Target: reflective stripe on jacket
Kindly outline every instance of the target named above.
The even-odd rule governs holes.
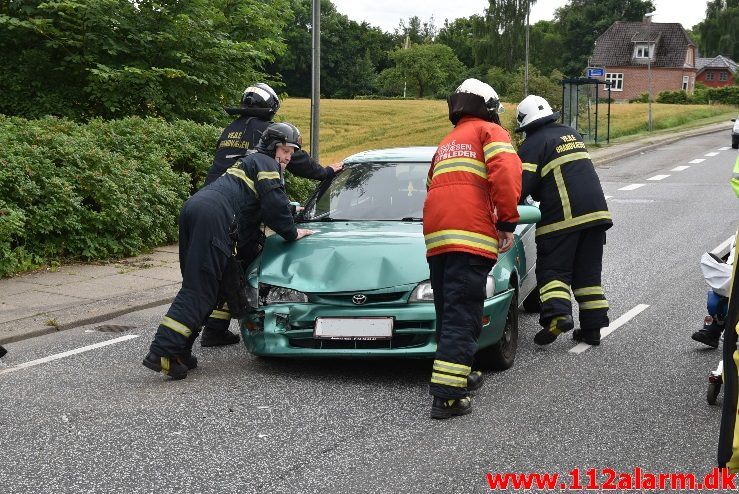
[[[499,125],[474,117],[462,117],[455,127],[441,142],[433,158],[427,180],[428,195],[424,204],[423,223],[428,256],[449,252],[465,252],[496,259],[498,251],[498,230],[513,232],[519,219],[517,205],[521,189],[521,162],[512,146],[508,133]]]
[[[537,225],[536,236],[555,235],[599,225],[612,226],[612,221],[598,176],[580,134],[570,127],[556,123],[550,123],[527,132],[527,136],[520,148],[518,153],[523,163],[523,183],[522,198],[529,196],[540,202],[542,218]]]

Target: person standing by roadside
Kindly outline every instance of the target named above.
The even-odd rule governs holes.
[[[613,225],[600,182],[581,135],[571,127],[556,122],[559,117],[544,98],[530,94],[517,107],[518,132],[525,132],[525,138],[519,149],[519,155],[523,164],[523,181],[522,200],[529,196],[539,202],[542,218],[536,229],[537,259],[536,274],[541,304],[540,321],[542,328],[533,339],[538,346],[550,344],[562,333],[573,329],[570,288],[579,305],[581,328],[573,331],[573,339],[593,345],[600,345],[600,329],[609,325],[608,305],[601,283],[603,247],[606,240],[606,230]]]
[[[257,83],[246,88],[243,93],[240,106],[235,108],[226,108],[226,113],[238,117],[224,129],[217,143],[213,163],[207,174],[204,185],[209,185],[224,173],[240,158],[253,149],[267,127],[272,124],[272,120],[280,107],[279,97],[271,87],[264,83]],[[229,331],[231,315],[227,307],[218,307],[213,310],[204,327],[201,339],[201,346],[206,347],[231,345],[239,342],[239,336]],[[340,162],[324,167],[314,160],[304,150],[297,150],[285,169],[297,176],[317,180],[322,180],[333,177],[344,166]],[[251,250],[252,257],[259,253],[259,249]],[[244,262],[247,266],[252,259],[244,258]]]
[[[514,230],[519,218],[517,207],[521,189],[521,163],[506,131],[500,126],[499,113],[503,110],[497,94],[491,86],[476,79],[466,79],[448,99],[449,118],[455,127],[441,142],[433,158],[427,180],[428,194],[424,204],[424,232],[436,313],[437,347],[430,384],[430,393],[433,397],[431,418],[442,419],[470,413],[472,404],[469,392],[482,386],[482,373],[472,370],[482,323],[486,281],[499,252],[505,252],[512,246]]]
[[[299,130],[289,123],[275,123],[266,129],[256,148],[256,152],[241,159],[216,181],[198,191],[185,202],[179,217],[179,252],[182,286],[160,324],[142,365],[176,379],[185,379],[189,370],[197,368],[197,360],[192,354],[192,346],[208,316],[223,293],[223,281],[230,258],[236,251],[250,249],[259,236],[259,225],[263,222],[287,241],[297,240],[314,232],[296,227],[281,177],[294,151],[301,148],[302,143]],[[238,232],[238,243],[234,246],[233,235],[236,226],[249,225],[247,231]]]

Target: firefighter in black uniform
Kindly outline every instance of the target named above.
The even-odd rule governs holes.
[[[292,153],[301,147],[300,132],[289,123],[274,123],[266,129],[256,148],[256,152],[241,159],[214,182],[199,191],[187,200],[180,213],[179,222],[179,260],[183,279],[182,286],[166,315],[160,323],[143,365],[155,371],[164,373],[175,379],[185,378],[189,369],[197,367],[197,360],[192,354],[192,346],[221,292],[221,281],[234,248],[248,250],[259,238],[262,221],[288,242],[299,239],[313,231],[296,228],[282,179],[282,172],[290,160]],[[236,225],[245,230],[238,233],[238,243],[234,247],[232,234]]]
[[[240,108],[225,108],[226,112],[237,117],[230,125],[225,128],[217,143],[215,156],[205,180],[205,185],[212,183],[234,164],[237,159],[247,154],[254,147],[280,107],[280,101],[274,90],[266,83],[258,83],[246,88],[242,96]],[[200,343],[204,347],[236,344],[240,337],[228,330],[231,318],[228,307],[215,307],[204,327]],[[314,160],[305,151],[297,150],[287,166],[287,170],[297,176],[317,180],[322,180],[333,177],[336,172],[342,169],[343,163],[337,163],[324,167]],[[250,259],[246,259],[247,252],[242,252],[242,258],[248,266]],[[260,249],[251,249],[251,255],[256,255]]]
[[[542,218],[536,229],[537,258],[536,273],[541,304],[540,323],[543,328],[535,335],[534,342],[540,345],[551,344],[560,333],[574,329],[570,289],[578,302],[581,328],[573,331],[573,339],[593,345],[600,345],[600,329],[609,325],[608,306],[601,283],[602,258],[607,229],[613,225],[600,182],[580,134],[571,127],[557,123],[560,113],[554,113],[546,99],[530,94],[518,105],[517,112],[518,132],[525,132],[525,139],[518,151],[523,165],[522,199],[528,196],[539,202]]]

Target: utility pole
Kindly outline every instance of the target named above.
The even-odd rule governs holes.
[[[320,0],[313,0],[312,7],[312,75],[311,110],[311,120],[310,135],[311,155],[315,161],[319,161],[319,119],[320,111],[319,107],[320,103]]]
[[[526,22],[525,39],[525,68],[524,91],[524,97],[529,95],[528,89],[529,77],[529,37],[530,25],[529,21],[530,9],[530,0],[527,0]]]
[[[653,52],[651,38],[651,30],[652,18],[657,12],[646,13],[644,17],[647,24],[647,49],[648,61],[647,65],[648,71],[648,130],[650,133],[653,129],[652,98],[653,91],[652,84],[651,61]]]
[[[410,46],[410,39],[408,33],[405,40],[403,50],[408,50]],[[407,82],[406,78],[404,78],[404,83],[403,96],[404,100],[406,98]]]

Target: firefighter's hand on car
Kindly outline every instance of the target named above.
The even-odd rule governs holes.
[[[500,253],[508,251],[512,247],[513,243],[513,232],[498,231],[499,239],[499,249]]]
[[[334,172],[335,173],[340,171],[343,169],[344,163],[342,162],[338,162],[334,163],[327,166],[332,169]]]
[[[296,240],[298,240],[304,237],[312,234],[316,232],[314,230],[297,228],[297,235]]]

